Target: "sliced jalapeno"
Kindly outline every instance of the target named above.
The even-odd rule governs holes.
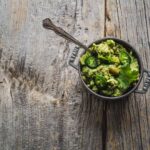
[[[88,67],[92,68],[96,68],[98,65],[97,59],[93,56],[88,57],[85,61],[85,63]]]

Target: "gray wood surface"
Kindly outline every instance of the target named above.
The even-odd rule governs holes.
[[[105,36],[114,36],[130,42],[139,52],[143,61],[144,67],[150,69],[150,0],[56,0],[0,0],[0,150],[107,150],[150,150],[150,90],[145,95],[133,94],[128,98],[123,101],[111,103],[105,103],[88,94],[81,84],[77,71],[72,68],[67,64],[69,56],[75,45],[66,41],[51,31],[43,29],[42,24],[42,20],[49,17],[59,26],[63,28],[82,42],[88,45],[92,42]]]

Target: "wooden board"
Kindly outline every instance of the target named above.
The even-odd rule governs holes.
[[[62,0],[57,1],[49,0],[4,0],[0,0],[0,150],[99,150],[103,149],[114,150],[132,149],[139,150],[150,150],[150,131],[149,127],[150,121],[150,111],[149,92],[145,95],[133,94],[127,100],[116,103],[105,103],[88,94],[81,84],[77,71],[72,68],[68,65],[68,58],[75,45],[59,37],[54,32],[43,29],[42,24],[42,20],[48,17],[71,34],[87,45],[96,40],[106,36],[115,36],[128,41],[137,48],[142,58],[145,67],[150,69],[150,50],[149,45],[150,25],[149,20],[150,16],[150,4],[149,0],[126,0],[85,0],[72,0],[74,1]]]
[[[147,94],[142,95],[138,94],[132,94],[128,99],[123,102],[113,103],[108,104],[107,109],[107,149],[111,150],[114,149],[123,150],[121,149],[144,150],[150,150],[150,130],[149,126],[150,120],[150,101],[149,103],[150,95],[150,91],[148,91]],[[106,23],[106,27],[107,29],[106,34],[116,36],[127,41],[133,45],[137,49],[139,53],[142,58],[143,64],[145,68],[150,68],[150,57],[149,36],[150,34],[149,29],[150,25],[148,19],[150,16],[150,9],[149,11],[150,4],[148,0],[140,1],[135,0],[126,2],[122,0],[117,0],[115,1],[111,0],[107,2],[107,15],[108,15]]]
[[[34,0],[30,1],[24,0],[14,0],[12,1],[1,1],[1,48],[1,74],[0,78],[1,82],[0,87],[0,107],[0,147],[5,150],[17,149],[48,150],[65,150],[94,149],[102,147],[102,107],[103,103],[98,100],[95,100],[82,89],[81,86],[77,71],[70,67],[67,63],[69,54],[75,45],[69,43],[56,35],[53,32],[45,30],[42,26],[42,20],[49,17],[57,24],[63,28],[83,42],[89,43],[103,36],[104,30],[104,0],[92,2],[89,0],[85,2],[81,1],[71,1],[66,0],[54,1],[48,1]],[[93,9],[95,10],[93,14]]]

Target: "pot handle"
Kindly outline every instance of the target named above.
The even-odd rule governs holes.
[[[145,94],[148,90],[150,86],[150,71],[149,71],[146,69],[144,69],[143,73],[146,73],[147,75],[143,85],[143,88],[142,89],[138,89],[134,92],[141,94]]]
[[[69,65],[76,69],[77,71],[78,69],[78,65],[75,65],[74,63],[77,56],[78,55],[79,47],[75,47],[69,59]]]

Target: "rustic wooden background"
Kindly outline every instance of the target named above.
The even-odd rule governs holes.
[[[68,42],[50,31],[43,29],[42,24],[42,20],[49,17],[58,25],[62,27],[71,34],[86,44],[90,43],[105,36],[114,36],[130,42],[137,49],[141,56],[145,67],[150,69],[150,0],[0,0],[0,150],[150,150],[150,90],[145,95],[136,94],[132,94],[128,99],[113,103],[105,103],[88,94],[82,86],[77,71],[72,68],[67,64],[68,58],[75,45]]]

